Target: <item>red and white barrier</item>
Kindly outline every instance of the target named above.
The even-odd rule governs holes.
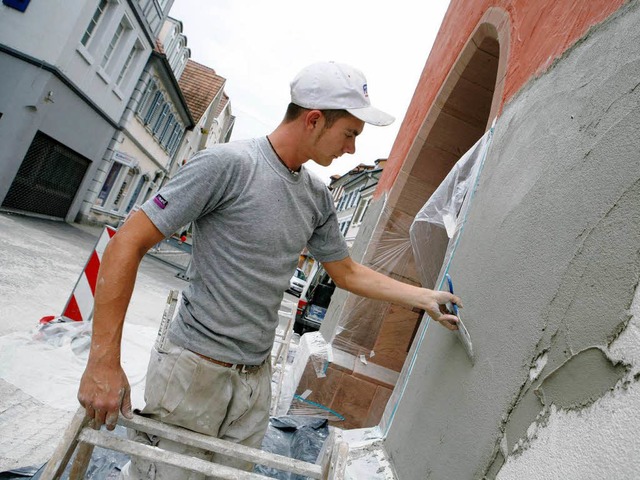
[[[117,230],[111,226],[106,226],[98,240],[63,310],[60,320],[65,321],[87,321],[91,319],[93,313],[95,292],[98,276],[98,272],[104,251],[109,241],[115,234]],[[55,316],[41,318],[40,323],[47,323],[55,319]]]

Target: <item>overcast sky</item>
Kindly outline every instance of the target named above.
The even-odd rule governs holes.
[[[225,91],[230,97],[232,112],[237,118],[231,140],[262,136],[271,132],[281,120],[289,100],[289,83],[299,70],[311,63],[327,60],[348,63],[362,70],[367,78],[370,99],[373,105],[395,116],[397,120],[389,127],[366,126],[356,145],[357,153],[339,158],[329,167],[321,167],[312,162],[307,163],[308,167],[327,182],[332,174],[343,174],[360,163],[373,164],[376,159],[388,156],[450,0],[396,0],[391,2],[376,0],[326,0],[314,3],[295,0],[175,0],[169,15],[183,22],[183,32],[187,37],[192,59],[216,70],[217,74],[227,79]]]

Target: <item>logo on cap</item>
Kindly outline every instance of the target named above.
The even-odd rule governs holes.
[[[368,91],[367,84],[364,84],[363,87],[363,92],[365,97],[368,97]]]

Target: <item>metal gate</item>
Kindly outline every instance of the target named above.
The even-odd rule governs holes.
[[[69,210],[79,187],[91,162],[60,143],[41,132],[37,132],[2,204],[3,208],[12,209],[56,217],[64,218]]]

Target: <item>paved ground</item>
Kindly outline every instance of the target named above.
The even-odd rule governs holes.
[[[37,364],[39,356],[32,353],[40,350],[45,354],[50,346],[45,344],[40,348],[32,339],[40,318],[61,313],[89,256],[102,229],[4,213],[0,213],[0,339],[6,341],[0,348],[0,472],[21,466],[40,465],[48,459],[70,417],[75,409],[74,386],[70,389],[43,384],[38,374],[43,375],[52,365]],[[132,301],[127,314],[127,323],[143,332],[156,330],[170,289],[183,289],[187,282],[175,276],[180,271],[152,258],[145,258],[142,263]],[[75,377],[84,365],[74,365],[66,372]],[[59,399],[60,392],[66,392],[66,398]],[[19,378],[13,379],[17,370]]]
[[[84,225],[71,224],[0,212],[0,473],[22,467],[39,467],[48,460],[68,422],[78,406],[76,398],[77,384],[84,367],[89,338],[87,330],[79,323],[64,324],[65,333],[53,336],[49,333],[44,340],[38,321],[45,316],[60,315],[103,229]],[[141,264],[135,288],[127,314],[123,339],[123,365],[132,385],[134,406],[140,403],[149,350],[155,338],[170,289],[182,290],[188,284],[181,278],[182,270],[148,255]],[[290,309],[297,303],[297,298],[285,293],[283,304]],[[175,257],[168,256],[171,262],[176,263]]]

